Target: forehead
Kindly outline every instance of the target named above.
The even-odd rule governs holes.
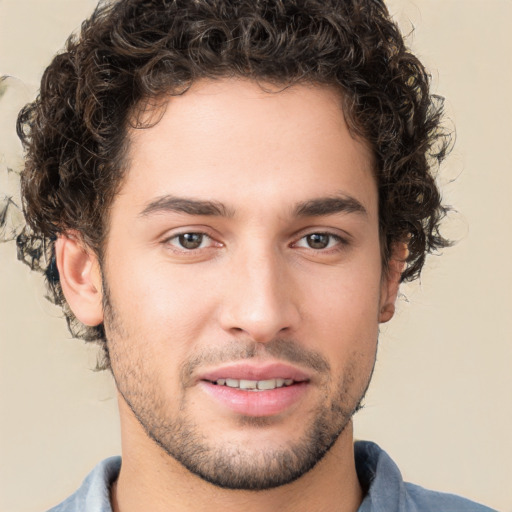
[[[149,124],[158,114],[158,122],[145,129],[130,129],[128,135],[127,175],[118,201],[129,195],[131,203],[142,208],[148,199],[166,195],[216,200],[235,208],[264,201],[307,201],[309,197],[339,194],[358,195],[357,199],[371,212],[377,206],[372,153],[365,142],[352,137],[344,118],[341,93],[331,87],[316,85],[297,85],[283,89],[239,79],[196,82],[185,94],[162,99],[161,109],[148,115]]]

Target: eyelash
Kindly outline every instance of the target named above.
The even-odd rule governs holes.
[[[342,237],[336,234],[328,232],[311,232],[301,237],[298,241],[293,244],[293,246],[298,246],[299,242],[305,240],[309,237],[315,236],[322,237],[328,237],[327,247],[321,248],[307,247],[303,247],[316,252],[320,252],[327,253],[332,251],[341,250],[344,246],[348,245],[348,241]],[[332,245],[331,242],[336,242]]]
[[[292,247],[301,247],[305,249],[320,253],[326,253],[338,251],[350,243],[344,238],[336,234],[328,232],[317,232],[315,231],[304,235],[290,245]],[[209,234],[199,231],[185,231],[187,232],[178,233],[162,241],[166,245],[172,246],[173,250],[182,253],[193,253],[204,249],[208,249],[210,247],[201,247],[205,240],[217,243],[220,248],[222,243],[216,242]],[[300,246],[299,243],[309,237],[314,237],[312,236],[324,237],[328,237],[327,247],[319,248]],[[201,239],[198,247],[187,248],[182,246],[183,240],[179,240],[182,237],[188,236],[199,235]],[[176,245],[172,242],[176,240]]]
[[[176,250],[180,252],[189,253],[197,251],[205,248],[206,247],[188,248],[184,247],[173,244],[172,241],[175,240],[179,242],[181,237],[184,237],[188,235],[200,235],[201,239],[200,245],[202,245],[205,239],[214,242],[214,239],[206,233],[199,231],[188,231],[186,232],[178,233],[164,240],[164,244],[173,246]]]

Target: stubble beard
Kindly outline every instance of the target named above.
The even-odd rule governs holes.
[[[127,339],[125,330],[106,293],[104,297],[105,324],[108,336],[109,353],[112,363],[112,372],[119,392],[146,433],[160,448],[192,473],[215,486],[226,489],[260,491],[286,485],[298,479],[312,469],[328,452],[346,428],[355,412],[359,410],[371,379],[372,369],[365,384],[355,397],[351,388],[356,372],[356,367],[350,367],[339,380],[334,393],[329,400],[329,377],[325,383],[325,398],[308,417],[310,424],[304,429],[304,433],[298,440],[283,447],[264,450],[259,446],[227,444],[220,446],[206,436],[187,412],[187,393],[184,385],[177,414],[173,418],[165,400],[142,355],[127,355],[127,346],[118,340]],[[287,359],[293,359],[294,350],[299,345],[295,342],[286,340],[276,340],[264,345],[263,350],[274,352],[273,356],[285,354]],[[239,428],[271,428],[274,418],[239,417]],[[257,351],[259,343],[241,349],[248,358]]]

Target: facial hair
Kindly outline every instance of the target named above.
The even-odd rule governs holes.
[[[303,347],[295,340],[278,338],[264,344],[248,340],[238,340],[225,344],[222,349],[212,349],[196,354],[180,366],[181,391],[175,415],[169,409],[169,404],[162,393],[144,356],[127,347],[125,341],[130,338],[109,297],[108,290],[104,282],[104,301],[105,323],[112,372],[119,392],[146,433],[162,450],[195,475],[216,486],[227,489],[261,491],[289,484],[311,470],[326,454],[347,426],[355,412],[359,410],[371,378],[371,371],[365,383],[354,397],[353,384],[357,370],[354,365],[348,367],[337,383],[333,383],[329,364],[321,354]],[[188,413],[189,395],[194,370],[202,366],[268,357],[307,367],[321,377],[323,399],[306,418],[312,418],[299,439],[278,448],[266,449],[246,444],[218,443],[213,442]],[[238,428],[268,428],[280,420],[270,417],[255,417],[239,416]]]

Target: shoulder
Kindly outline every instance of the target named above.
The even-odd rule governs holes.
[[[117,478],[121,465],[121,457],[111,457],[100,462],[87,476],[78,490],[61,503],[46,512],[111,512],[110,497],[110,486]]]
[[[362,441],[357,441],[354,446],[357,472],[359,480],[367,495],[357,512],[387,512],[391,511],[402,512],[496,512],[492,509],[455,495],[428,490],[410,483],[404,482],[399,469],[387,453],[374,443]]]
[[[409,483],[405,483],[404,486],[406,490],[406,501],[407,505],[405,509],[409,511],[428,512],[497,512],[492,509],[483,505],[474,502],[457,495],[438,492],[425,489],[422,487]]]

